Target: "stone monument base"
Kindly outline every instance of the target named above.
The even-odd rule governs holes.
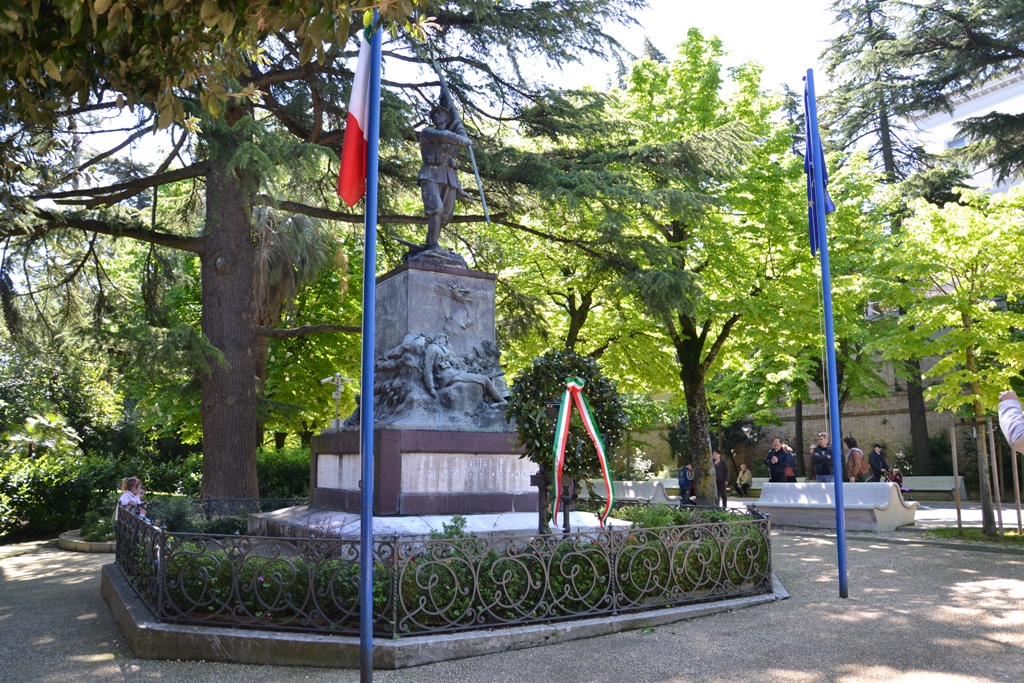
[[[410,430],[376,428],[374,432],[374,515],[434,515],[536,512],[538,508],[537,489],[530,484],[530,477],[538,471],[537,465],[523,458],[512,433]],[[359,432],[350,430],[327,430],[313,438],[311,465],[311,504],[316,507],[355,513],[361,511],[362,497],[360,476]]]
[[[361,516],[356,513],[342,512],[309,506],[297,506],[264,513],[250,513],[248,531],[251,535],[293,538],[307,538],[314,535],[318,538],[331,538],[358,541],[361,537]],[[531,536],[537,534],[538,516],[535,512],[524,512],[465,515],[465,532],[479,537],[496,536]],[[433,532],[442,532],[445,525],[451,522],[451,515],[423,515],[425,516],[373,517],[373,533],[375,537],[426,537]],[[572,511],[570,515],[570,532],[596,532],[600,530],[599,516],[593,513]],[[623,528],[631,526],[630,522],[609,517],[606,523],[608,528]],[[551,524],[554,536],[562,533],[560,525]]]

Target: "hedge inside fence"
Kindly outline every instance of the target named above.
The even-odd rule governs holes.
[[[466,536],[458,525],[447,528],[449,537],[399,543],[388,563],[375,561],[373,593],[376,622],[397,633],[448,630],[577,616],[615,609],[633,609],[695,601],[754,590],[764,583],[770,561],[767,540],[755,524],[693,524],[702,516],[720,519],[728,513],[684,511],[689,526],[632,529],[628,538],[608,541],[613,547],[596,544],[596,536],[580,535],[563,542],[559,536],[511,539],[502,547],[494,548],[494,540]],[[359,557],[337,557],[344,545],[332,550],[332,540],[283,543],[274,555],[264,555],[277,544],[268,539],[253,539],[247,552],[231,546],[229,539],[173,534],[166,541],[166,605],[171,619],[288,629],[347,630],[359,628]],[[666,512],[651,507],[647,513],[630,512],[634,516],[664,519]]]

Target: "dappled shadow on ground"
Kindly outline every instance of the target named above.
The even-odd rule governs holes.
[[[0,561],[0,639],[5,645],[1,668],[5,680],[30,681],[117,680],[131,653],[120,643],[121,635],[99,591],[99,568],[112,557],[62,551],[52,547],[43,547],[25,554],[9,554]]]
[[[521,653],[510,653],[421,668],[414,672],[382,672],[376,676],[379,681],[442,681],[446,675],[469,681],[507,680],[493,674],[516,670],[523,680],[544,680],[544,671],[558,671],[559,680],[589,682],[616,680],[655,682],[793,681],[805,683],[1020,681],[1024,678],[1024,559],[1018,555],[983,553],[938,547],[924,543],[896,544],[860,539],[847,545],[849,599],[839,598],[836,539],[790,531],[772,536],[776,572],[792,596],[786,601],[672,625],[547,648],[534,654],[544,667]]]
[[[658,682],[794,681],[800,683],[926,683],[1024,681],[1024,556],[981,552],[920,543],[898,544],[859,538],[848,543],[849,599],[839,598],[835,538],[789,531],[772,537],[775,568],[791,596],[790,600],[669,625],[543,647],[373,674],[379,683],[439,683],[489,681],[592,683],[611,681]],[[357,671],[285,667],[280,668],[186,662],[152,662],[133,658],[99,593],[99,568],[111,558],[42,549],[23,556],[0,558],[0,643],[0,666],[4,680],[57,682],[86,680],[251,681],[357,681]]]

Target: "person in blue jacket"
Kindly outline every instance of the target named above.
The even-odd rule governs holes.
[[[794,458],[792,453],[784,449],[780,439],[776,437],[772,443],[772,449],[769,450],[764,460],[769,472],[769,481],[775,483],[783,483],[787,482],[786,468],[795,468],[795,463]]]
[[[691,463],[687,462],[679,469],[678,478],[680,492],[681,504],[688,505],[691,501],[691,496],[694,482]]]

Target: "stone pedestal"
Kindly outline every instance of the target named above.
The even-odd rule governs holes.
[[[374,514],[383,515],[468,514],[537,511],[537,494],[529,479],[538,466],[519,457],[515,432],[503,416],[508,389],[495,340],[495,275],[421,260],[412,261],[377,279],[375,351],[375,482]],[[361,510],[359,415],[352,415],[341,429],[325,430],[312,441],[311,496],[313,505],[351,512]]]
[[[496,275],[468,269],[412,261],[381,276],[377,280],[376,303],[375,357],[380,358],[400,344],[409,333],[433,336],[444,332],[449,338],[451,351],[460,356],[470,353],[484,341],[495,343],[495,287]]]
[[[519,457],[514,434],[377,429],[374,433],[374,515],[393,515],[463,514],[537,511],[537,490],[530,485],[530,477],[538,471],[537,465]],[[312,439],[311,503],[316,506],[352,512],[361,510],[359,433],[355,431],[326,431]]]

